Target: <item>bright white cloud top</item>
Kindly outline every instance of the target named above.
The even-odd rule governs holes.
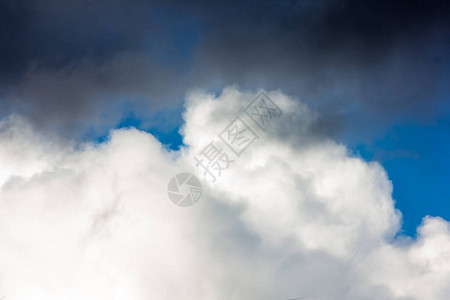
[[[72,145],[66,141],[41,136],[17,116],[0,122],[0,298],[13,299],[161,299],[206,300],[224,299],[273,300],[303,297],[310,299],[450,299],[450,225],[439,217],[426,217],[415,240],[398,236],[402,215],[394,207],[391,184],[385,171],[378,163],[365,161],[350,154],[344,146],[314,134],[315,114],[304,105],[279,92],[269,92],[270,97],[283,109],[283,114],[214,185],[202,180],[204,188],[201,200],[191,208],[179,208],[168,201],[166,189],[171,176],[184,171],[194,172],[202,179],[201,169],[196,168],[192,157],[220,132],[255,95],[227,87],[219,97],[202,92],[191,93],[186,102],[184,137],[186,147],[179,151],[168,151],[151,134],[133,129],[114,130],[108,141],[100,145]]]

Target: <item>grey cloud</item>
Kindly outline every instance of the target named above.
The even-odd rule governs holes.
[[[331,135],[360,121],[377,126],[366,116],[374,114],[389,121],[400,113],[422,118],[431,116],[435,102],[443,101],[450,78],[446,67],[449,63],[449,4],[444,1],[230,1],[121,1],[52,1],[42,0],[32,4],[23,1],[3,2],[0,17],[3,46],[0,51],[0,87],[5,108],[3,115],[16,111],[26,114],[40,126],[72,132],[84,132],[90,127],[100,128],[114,126],[123,115],[119,108],[128,105],[143,116],[179,105],[186,91],[198,87],[219,90],[228,84],[237,84],[245,89],[281,89],[302,99],[321,112],[324,121],[319,130]]]

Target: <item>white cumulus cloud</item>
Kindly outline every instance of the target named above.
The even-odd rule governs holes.
[[[230,87],[217,96],[200,91],[192,92],[186,101],[183,132],[185,146],[179,151],[170,151],[150,134],[132,128],[112,131],[108,140],[101,144],[77,144],[47,136],[42,136],[17,115],[0,122],[0,296],[8,299],[156,299],[211,300],[220,299],[279,300],[298,297],[309,299],[450,299],[450,239],[449,224],[439,217],[426,217],[418,230],[418,237],[414,239],[398,235],[401,224],[401,213],[395,209],[392,197],[392,185],[384,169],[377,162],[367,162],[349,153],[345,146],[314,134],[312,128],[317,117],[308,107],[278,91],[268,93],[284,114],[273,121],[266,132],[256,131],[259,137],[230,166],[214,184],[192,160],[211,140],[221,145],[218,135],[256,95]],[[202,180],[203,193],[200,201],[190,208],[178,208],[167,197],[167,185],[172,176],[182,172],[193,172]]]

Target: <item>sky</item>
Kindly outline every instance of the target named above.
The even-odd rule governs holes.
[[[283,299],[299,297],[318,299],[450,299],[450,273],[450,158],[450,4],[446,1],[303,0],[257,1],[36,0],[3,0],[0,5],[0,296],[15,299]],[[193,158],[211,141],[220,142],[219,134],[263,90],[282,112],[265,132],[256,127],[257,139],[216,182],[211,182]],[[168,200],[167,185],[172,176],[182,172],[192,173],[202,181],[203,193],[198,203],[188,208],[177,207]],[[244,122],[255,124],[244,115]]]

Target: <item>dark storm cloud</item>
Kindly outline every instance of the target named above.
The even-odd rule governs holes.
[[[0,66],[0,80],[3,115],[15,112],[25,114],[39,126],[55,128],[71,132],[79,129],[83,131],[94,125],[114,126],[123,112],[123,102],[143,102],[157,108],[159,103],[171,99],[180,100],[181,91],[173,83],[175,76],[183,67],[182,54],[177,50],[173,40],[187,17],[158,4],[139,1],[47,1],[30,2],[26,1],[2,2],[0,10],[1,29]]]
[[[216,70],[233,80],[240,78],[253,80],[258,79],[268,85],[296,88],[312,98],[324,97],[338,101],[349,96],[355,97],[381,108],[385,105],[390,109],[403,106],[415,101],[429,100],[434,88],[442,79],[448,65],[449,35],[449,2],[423,1],[293,1],[285,6],[264,2],[260,7],[244,6],[237,17],[224,3],[219,16],[210,14],[208,19],[210,31],[207,37],[205,52],[210,58],[208,67],[214,66]]]
[[[3,1],[0,10],[1,43],[0,54],[0,79],[8,113],[14,111],[26,113],[38,124],[53,124],[70,129],[101,123],[112,127],[122,114],[114,111],[124,100],[149,106],[154,110],[177,104],[187,89],[197,87],[219,89],[228,84],[237,84],[243,88],[279,88],[301,98],[320,110],[324,117],[317,130],[329,131],[343,125],[342,116],[368,111],[380,112],[388,118],[397,114],[426,115],[447,90],[449,83],[449,5],[447,1],[174,1],[59,1],[41,0],[33,4],[23,1]]]

